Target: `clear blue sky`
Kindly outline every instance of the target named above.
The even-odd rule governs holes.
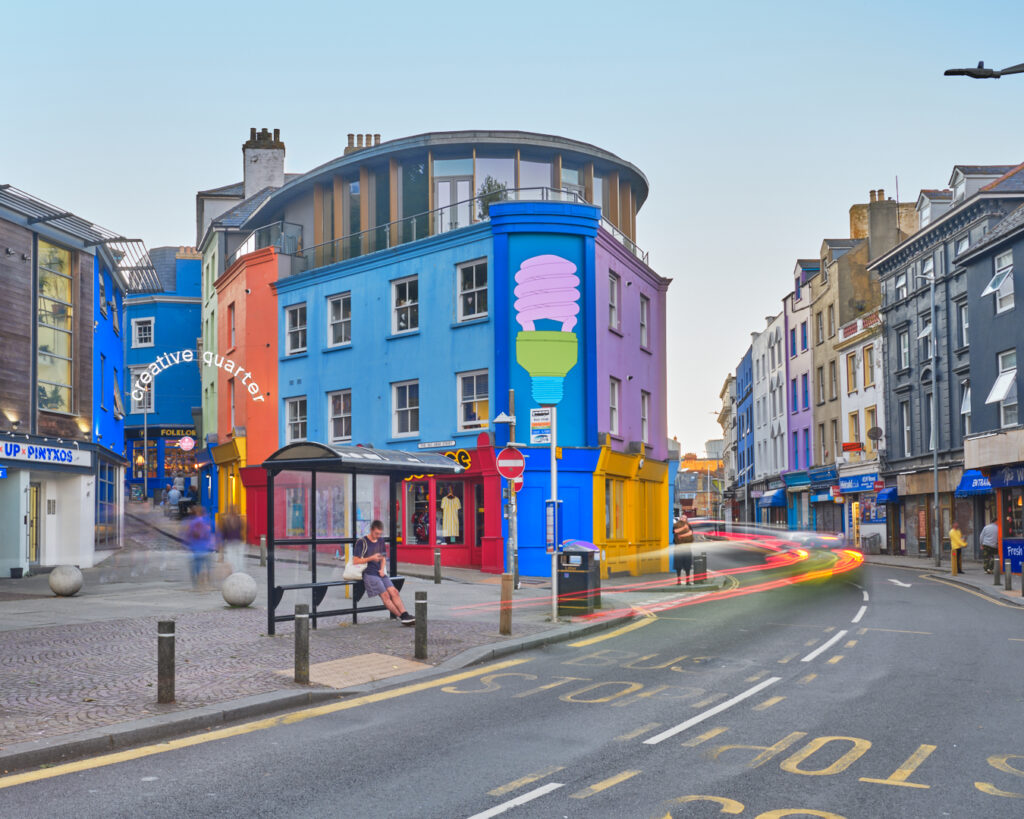
[[[651,182],[651,195],[638,218],[638,240],[658,272],[674,279],[669,298],[669,433],[691,451],[721,433],[714,421],[719,388],[766,316],[779,311],[796,257],[816,256],[822,239],[848,235],[848,208],[879,186],[910,201],[922,187],[945,187],[953,164],[1024,162],[1024,75],[984,81],[942,77],[944,68],[985,62],[996,69],[1024,61],[1024,4],[1017,2],[718,2],[596,2],[440,3],[183,2],[160,4],[63,1],[6,7],[0,73],[3,78],[0,179],[150,246],[195,243],[194,192],[241,179],[241,145],[251,127],[280,128],[287,147],[287,171],[305,171],[342,153],[347,132],[377,132],[387,139],[433,130],[510,128],[557,134],[597,144],[642,168]]]

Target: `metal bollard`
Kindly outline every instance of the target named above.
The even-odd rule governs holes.
[[[266,535],[260,535],[260,559],[259,566],[264,568],[267,564],[267,539]]]
[[[997,552],[993,560],[993,565],[994,585],[998,586],[1001,582],[1001,572],[1002,562],[997,549]]]
[[[434,553],[434,583],[439,584],[442,582],[441,577],[441,552],[440,548],[435,548]]]
[[[1006,560],[1003,567],[1005,583],[1004,587],[1006,591],[1012,591],[1012,565],[1010,561]]]
[[[296,683],[309,684],[309,604],[296,604],[295,609],[295,660],[294,679]]]
[[[414,657],[417,659],[427,659],[427,591],[416,591],[415,596],[415,640]]]
[[[513,588],[514,584],[512,574],[504,573],[501,580],[499,627],[499,633],[506,636],[511,634],[512,614],[511,605]]]
[[[158,703],[172,703],[175,699],[175,621],[158,621]]]

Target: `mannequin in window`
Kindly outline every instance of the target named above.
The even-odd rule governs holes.
[[[462,507],[460,499],[455,496],[453,485],[448,484],[446,495],[441,499],[442,523],[442,535],[448,543],[453,543],[458,541],[460,537],[460,524],[459,513]]]

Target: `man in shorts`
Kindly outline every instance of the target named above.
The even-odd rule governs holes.
[[[374,519],[371,523],[369,533],[357,541],[353,548],[353,562],[366,565],[363,575],[366,597],[380,596],[385,607],[400,620],[403,625],[409,626],[414,625],[415,619],[405,608],[396,589],[387,573],[386,564],[386,548],[381,536],[384,528],[382,521]]]

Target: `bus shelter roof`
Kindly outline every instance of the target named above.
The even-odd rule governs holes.
[[[378,449],[362,446],[342,446],[313,442],[296,442],[284,446],[269,456],[261,465],[269,472],[276,473],[284,470],[376,474],[402,478],[412,475],[437,474],[457,474],[463,471],[463,467],[441,454],[415,452],[393,449]]]

